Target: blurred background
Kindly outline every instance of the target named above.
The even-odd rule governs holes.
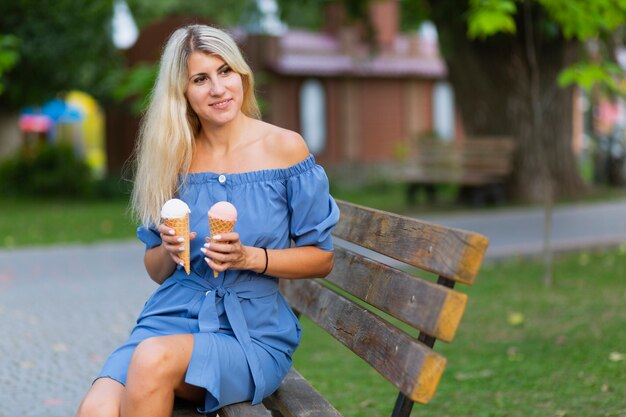
[[[318,161],[330,172],[338,189],[385,183],[402,186],[425,175],[409,165],[435,163],[419,156],[424,143],[467,144],[478,138],[490,138],[513,147],[512,155],[493,150],[487,163],[503,158],[493,185],[503,186],[497,196],[486,195],[474,203],[503,202],[541,202],[547,193],[557,198],[579,198],[599,188],[622,186],[626,180],[626,153],[623,68],[626,64],[622,10],[617,6],[582,6],[575,2],[559,10],[559,2],[456,2],[343,0],[262,1],[239,0],[221,3],[210,1],[100,1],[78,6],[74,2],[46,3],[10,0],[2,5],[0,52],[0,152],[3,195],[91,195],[109,192],[102,183],[122,177],[133,147],[141,111],[154,80],[158,57],[165,39],[177,26],[198,21],[227,29],[241,45],[257,76],[257,86],[265,120],[301,132]],[[45,154],[60,153],[71,146],[77,169],[85,169],[85,174],[72,176],[58,172],[37,173]],[[457,189],[473,185],[456,176],[438,174],[431,185],[444,189],[444,196],[466,191]],[[478,175],[484,167],[461,168],[453,160],[435,168]],[[597,13],[593,20],[579,19],[588,13]]]
[[[131,160],[138,124],[155,78],[161,48],[172,30],[187,23],[205,23],[225,29],[235,38],[253,68],[264,120],[301,133],[316,159],[327,170],[335,198],[483,232],[493,243],[475,289],[459,342],[442,349],[455,352],[435,402],[418,411],[424,415],[525,416],[626,416],[626,336],[623,329],[626,318],[626,102],[626,5],[610,0],[94,0],[5,0],[0,5],[0,335],[0,379],[9,386],[0,416],[68,416],[111,348],[122,339],[152,287],[140,264],[141,250],[133,240],[136,224],[127,211],[133,168]],[[388,415],[395,397],[388,387],[311,327],[308,348],[315,360],[296,364],[347,416]],[[46,308],[66,302],[40,292],[47,277],[83,300],[77,311],[99,310],[88,330],[78,321],[72,334],[61,310]],[[39,266],[28,275],[15,265],[35,266],[49,258],[83,257],[103,257],[105,277],[72,263],[73,282],[61,262],[58,271]],[[15,324],[38,327],[46,316],[47,331],[37,343]],[[110,271],[106,256],[129,262],[121,273]],[[107,316],[107,304],[124,313]],[[86,350],[83,338],[93,338],[95,345]],[[130,249],[134,257],[110,255]],[[524,240],[535,226],[537,238]],[[40,309],[25,307],[33,298]],[[581,229],[581,235],[558,234]],[[138,277],[146,284],[124,281]],[[39,378],[46,368],[48,383]],[[57,363],[52,374],[46,363]]]

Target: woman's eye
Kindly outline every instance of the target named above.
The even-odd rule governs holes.
[[[227,66],[223,68],[222,68],[220,72],[220,73],[225,75],[231,73],[232,71],[233,70],[229,67]]]
[[[193,79],[194,84],[201,84],[206,81],[207,77],[205,76],[200,76]]]

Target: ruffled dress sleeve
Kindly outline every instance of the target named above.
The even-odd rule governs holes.
[[[327,251],[333,251],[333,245],[331,233],[332,229],[337,223],[339,219],[339,208],[329,192],[329,184],[327,176],[321,166],[314,164],[311,168],[288,179],[287,188],[287,194],[290,216],[290,223],[289,227],[290,235],[296,246],[314,246]]]
[[[138,227],[136,232],[137,236],[145,245],[147,250],[155,247],[160,245],[162,241],[159,232],[154,228],[143,225]]]

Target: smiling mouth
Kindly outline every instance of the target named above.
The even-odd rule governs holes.
[[[232,99],[226,99],[228,100],[223,100],[216,103],[213,103],[208,106],[218,109],[223,109],[227,107],[232,101]]]

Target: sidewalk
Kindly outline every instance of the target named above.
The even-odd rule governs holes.
[[[529,209],[517,209],[499,210],[477,213],[456,214],[444,216],[424,216],[424,220],[449,226],[479,232],[490,238],[490,244],[486,255],[489,260],[513,256],[530,256],[541,255],[543,248],[544,213],[542,208],[531,208]],[[554,208],[551,242],[552,250],[563,251],[626,244],[626,199],[611,202],[565,205]]]
[[[0,417],[64,417],[73,416],[80,400],[109,353],[124,340],[144,302],[156,286],[147,276],[142,262],[143,246],[137,241],[129,242],[12,250],[0,250],[0,369]],[[543,214],[541,209],[517,209],[438,216],[423,216],[424,220],[480,232],[488,236],[492,242],[486,256],[491,260],[509,256],[542,254]],[[626,244],[626,201],[558,207],[554,213],[553,246],[556,250],[577,249],[598,246]]]
[[[134,241],[130,243],[122,243],[0,251],[0,387],[0,417],[73,417],[79,402],[111,351],[126,338],[143,304],[156,285],[146,275],[142,261],[143,245]]]

